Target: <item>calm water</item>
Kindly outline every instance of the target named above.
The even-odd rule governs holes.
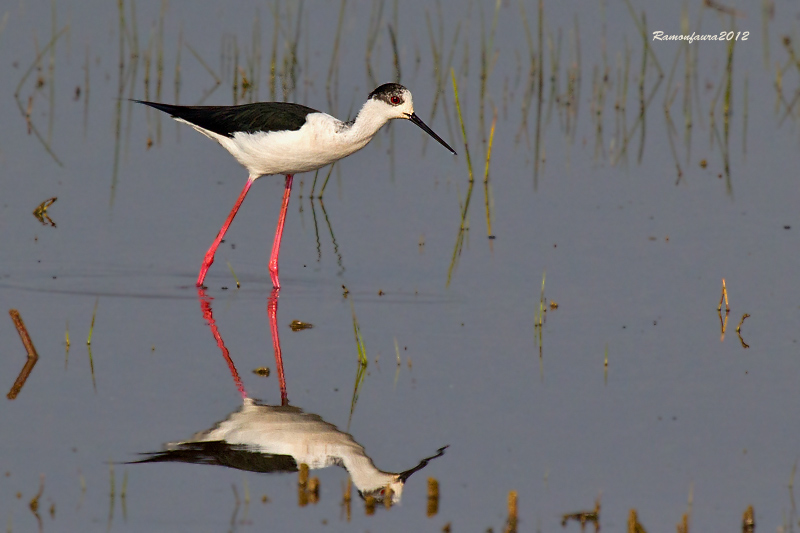
[[[501,2],[495,17],[495,4],[359,2],[316,4],[239,3],[231,10],[212,2],[184,6],[148,1],[128,4],[61,2],[0,7],[0,300],[3,310],[18,309],[40,358],[15,400],[0,404],[0,519],[9,531],[184,531],[256,530],[429,531],[501,531],[506,527],[508,492],[517,490],[519,531],[561,531],[561,515],[600,506],[603,531],[625,531],[630,508],[649,531],[670,531],[688,511],[692,531],[737,530],[750,504],[759,530],[800,529],[790,486],[800,449],[798,200],[798,70],[790,58],[799,10],[792,6],[731,5],[736,14],[690,6],[687,33],[751,32],[737,43],[644,41],[625,3],[581,8],[544,4],[540,93],[538,3]],[[289,408],[282,401],[268,311],[271,285],[266,267],[284,182],[276,176],[256,182],[207,276],[205,296],[192,287],[203,255],[246,180],[246,172],[222,149],[196,132],[126,98],[219,105],[286,98],[350,119],[376,84],[397,79],[397,65],[421,118],[460,152],[455,158],[410,123],[393,123],[362,151],[334,166],[322,202],[309,200],[314,174],[297,175],[284,237],[277,319]],[[397,506],[368,516],[354,486],[349,516],[342,497],[349,472],[358,483],[413,469],[446,445],[445,453],[407,479]],[[2,386],[10,389],[25,362],[25,350],[9,317],[0,319]],[[651,31],[682,35],[681,7],[636,1],[633,10]],[[320,483],[318,502],[299,502],[297,463],[344,465],[310,470]],[[449,69],[455,70],[476,183],[470,195],[466,157]],[[731,307],[722,341],[718,306],[724,277]],[[57,226],[42,225],[30,212],[51,196],[59,199],[46,211]],[[369,362],[360,382],[354,312]],[[483,176],[494,108],[497,112],[486,198]],[[439,510],[428,514],[428,477],[440,482]],[[534,327],[545,273],[546,320],[542,328]],[[460,251],[455,249],[467,197],[466,231]],[[28,506],[44,479],[37,518]],[[129,463],[150,457],[173,457],[179,462]],[[291,331],[292,319],[314,324],[312,330]],[[85,344],[96,305],[91,350]],[[266,379],[251,371],[269,366]],[[315,194],[329,170],[321,169]]]

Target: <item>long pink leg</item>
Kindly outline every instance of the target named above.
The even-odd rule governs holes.
[[[282,358],[282,354],[277,323],[277,309],[279,293],[279,289],[274,287],[268,299],[268,317],[270,326],[279,384],[281,395],[281,405],[288,405],[288,398]]]
[[[227,218],[220,230],[216,238],[207,252],[203,261],[196,284],[197,287],[203,287],[204,279],[208,270],[213,263],[215,253],[217,249],[239,209],[255,178],[251,176],[248,180]]]
[[[281,242],[293,181],[293,175],[286,175],[284,194],[280,214],[276,231],[272,250],[268,267],[274,288],[279,290],[280,286],[278,272],[278,262]]]

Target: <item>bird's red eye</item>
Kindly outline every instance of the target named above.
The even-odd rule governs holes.
[[[396,96],[392,96],[390,100],[393,105],[398,105],[401,103],[401,99],[400,97],[395,95]]]

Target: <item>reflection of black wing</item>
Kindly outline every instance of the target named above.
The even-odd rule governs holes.
[[[132,461],[126,464],[165,462],[177,462],[224,466],[241,470],[263,473],[282,473],[298,471],[298,466],[293,457],[288,455],[267,454],[249,450],[247,446],[235,445],[230,445],[222,441],[214,441],[210,442],[196,442],[180,444],[174,449],[161,452],[145,453],[146,458],[136,461]]]

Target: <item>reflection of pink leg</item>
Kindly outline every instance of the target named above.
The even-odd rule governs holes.
[[[199,287],[198,292],[203,316],[209,326],[227,364],[235,384],[243,399],[247,399],[247,395],[237,370],[222,339],[214,320],[211,307],[211,302],[212,298],[208,297],[203,289]]]
[[[196,284],[197,287],[202,287],[206,274],[213,262],[215,253],[218,247],[234,218],[253,182],[257,178],[250,176],[246,184],[214,241],[204,257]]]
[[[284,194],[279,218],[269,263],[269,270],[274,289],[279,289],[280,285],[278,277],[278,262],[281,242],[290,195],[292,187],[293,175],[286,175]]]
[[[273,344],[276,366],[281,394],[281,405],[288,405],[288,397],[282,359],[282,355],[277,324],[277,307],[278,303],[279,289],[273,288],[268,301],[268,314]]]

